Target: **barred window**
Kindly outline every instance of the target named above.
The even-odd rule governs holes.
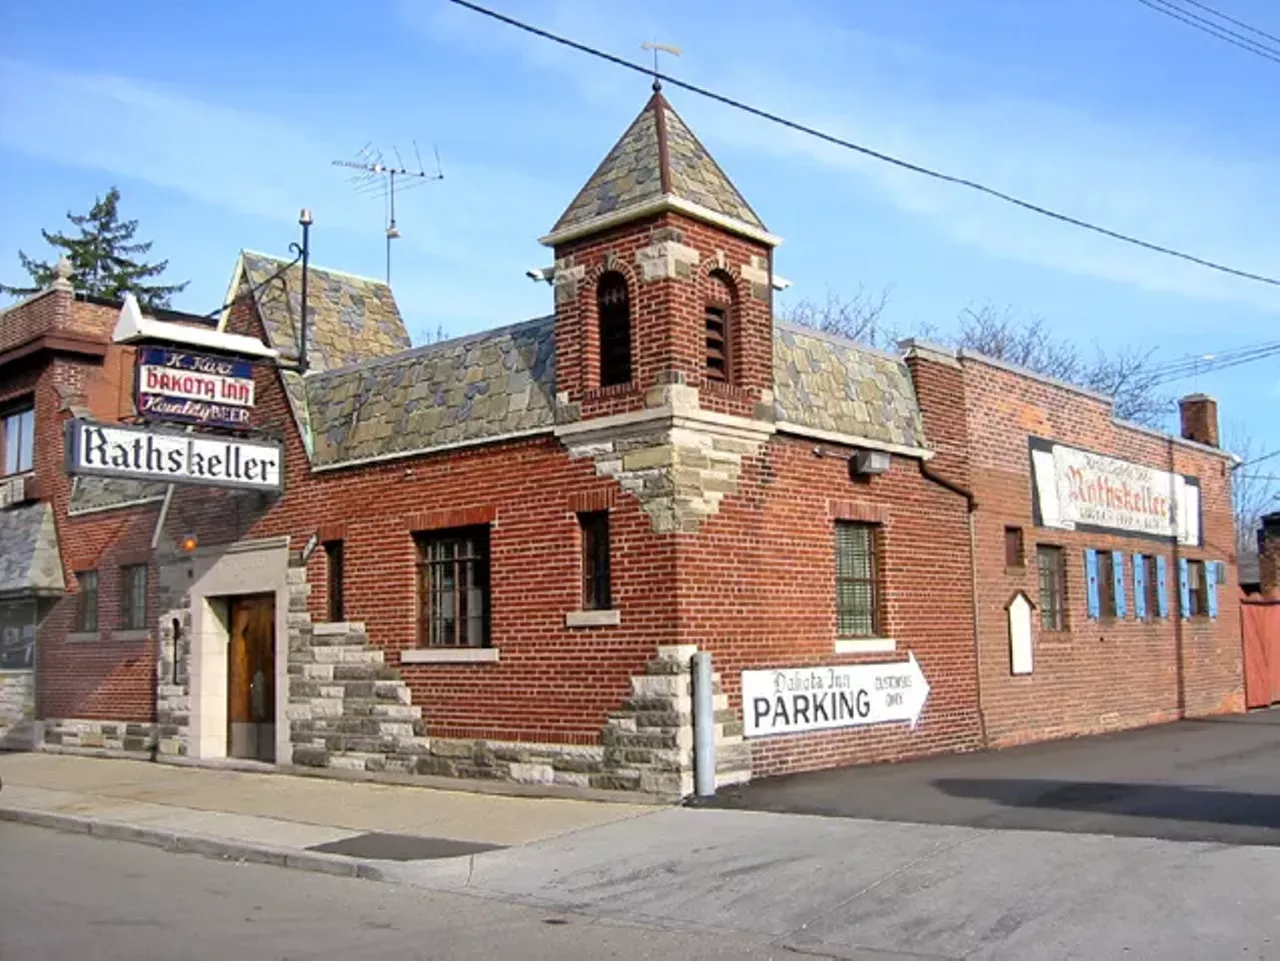
[[[1041,629],[1049,631],[1061,631],[1066,629],[1065,606],[1065,568],[1063,551],[1061,547],[1050,545],[1037,545],[1037,558],[1039,577],[1040,609],[1040,617]]]
[[[124,630],[141,630],[147,626],[147,564],[134,564],[120,568],[121,580],[120,628]]]
[[[490,584],[488,526],[442,531],[420,536],[418,540],[418,626],[420,647],[487,647],[489,642]]]
[[[344,544],[340,539],[324,543],[327,572],[327,613],[329,622],[341,622],[345,620],[344,585]]]
[[[880,627],[877,549],[879,539],[875,525],[842,521],[836,521],[836,544],[837,632],[840,637],[877,637]]]

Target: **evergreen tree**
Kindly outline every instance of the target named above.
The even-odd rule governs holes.
[[[45,242],[60,249],[70,262],[74,272],[70,280],[75,289],[92,295],[121,300],[126,293],[134,293],[143,309],[167,308],[171,296],[182,291],[188,282],[170,285],[146,283],[167,269],[168,260],[150,264],[134,259],[149,252],[153,243],[131,243],[138,226],[137,220],[120,221],[118,215],[119,190],[113,186],[104,198],[97,198],[88,214],[78,215],[67,214],[67,218],[79,231],[79,237],[41,230]],[[31,277],[32,287],[0,285],[0,292],[20,296],[31,294],[47,287],[55,278],[55,265],[35,260],[19,250],[20,263]]]

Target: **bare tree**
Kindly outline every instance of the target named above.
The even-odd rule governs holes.
[[[1253,461],[1263,456],[1263,451],[1241,422],[1232,422],[1226,434],[1226,448],[1240,458],[1240,464],[1232,473],[1232,494],[1237,534],[1237,550],[1243,553],[1254,553],[1257,548],[1257,533],[1263,515],[1280,509],[1280,483],[1276,479],[1280,474],[1280,464],[1274,470],[1270,467],[1275,461],[1253,465]]]
[[[1110,355],[1095,341],[1093,359],[1086,358],[1070,340],[1053,338],[1042,317],[1034,315],[1019,317],[1009,308],[999,309],[989,303],[967,308],[961,313],[958,333],[952,340],[953,344],[1065,381],[1078,384],[1113,397],[1116,417],[1149,426],[1159,426],[1175,408],[1173,399],[1157,391],[1159,377],[1151,362],[1156,348],[1125,347]]]
[[[891,288],[885,287],[877,294],[869,293],[862,284],[851,297],[843,297],[828,289],[825,304],[805,298],[781,313],[782,319],[826,333],[834,334],[875,348],[892,349],[897,340],[896,332],[884,325],[883,318],[890,299]]]

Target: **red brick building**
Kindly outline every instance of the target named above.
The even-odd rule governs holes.
[[[688,794],[693,780],[690,654],[709,651],[717,674],[715,734],[719,783],[789,771],[1091,732],[1242,708],[1240,638],[1234,591],[1218,593],[1219,580],[1234,576],[1228,457],[1219,450],[1211,401],[1184,401],[1184,440],[1115,422],[1108,399],[975,356],[911,342],[896,356],[772,320],[773,256],[778,242],[659,93],[653,97],[543,241],[553,252],[554,315],[414,350],[386,285],[314,267],[307,274],[306,372],[299,370],[302,269],[258,254],[242,253],[216,330],[184,317],[147,319],[84,302],[58,286],[0,314],[0,413],[34,410],[32,482],[0,520],[0,546],[42,543],[44,574],[6,570],[3,589],[31,604],[35,661],[7,674],[35,687],[31,729],[46,750],[94,750],[473,778]],[[283,490],[274,494],[64,474],[63,422],[74,415],[108,423],[132,417],[133,345],[160,341],[196,350],[254,346],[252,435],[282,444]],[[76,330],[81,348],[57,347],[63,328]]]

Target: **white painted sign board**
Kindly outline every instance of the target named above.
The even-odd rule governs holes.
[[[1200,544],[1200,489],[1185,476],[1051,442],[1033,439],[1031,454],[1036,503],[1042,526],[1072,531],[1081,528],[1174,538],[1184,545]]]
[[[1011,672],[1015,675],[1031,674],[1033,670],[1032,629],[1032,605],[1024,593],[1018,592],[1008,605],[1007,610],[1010,642]]]
[[[196,433],[175,433],[115,424],[103,424],[77,419],[68,422],[66,429],[66,468],[68,474],[118,477],[141,481],[149,481],[277,492],[283,487],[283,450],[280,443]]]
[[[741,672],[745,738],[897,722],[908,722],[914,728],[927,700],[930,687],[913,654],[909,653],[907,662],[775,669]]]

